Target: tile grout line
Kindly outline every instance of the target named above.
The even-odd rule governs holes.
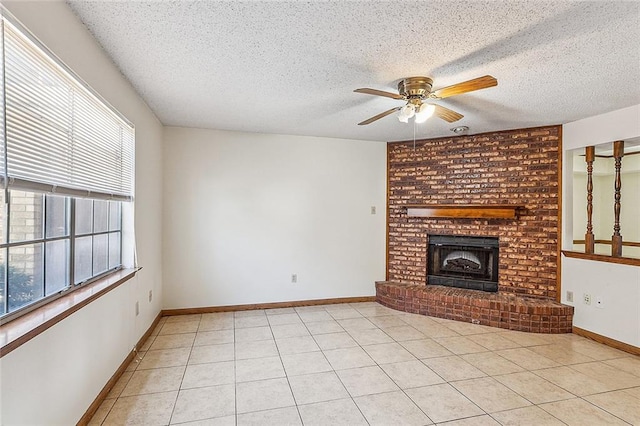
[[[615,417],[628,424],[631,424],[617,415],[609,411],[605,408],[599,406],[587,400],[583,397],[577,397],[580,399],[589,404],[597,409],[599,409]],[[608,392],[612,392],[614,391],[610,391]],[[586,396],[590,396],[592,395],[588,395]]]
[[[297,401],[290,382],[288,373],[287,372],[282,359],[282,354],[280,353],[280,349],[278,345],[270,323],[269,322],[269,327],[272,334],[280,362],[282,366],[285,377],[295,405],[298,416],[302,425],[305,425],[301,415],[298,402]],[[294,308],[294,311],[299,320],[302,321],[297,311],[296,312]]]
[[[184,371],[181,378],[173,405],[172,411],[169,417],[169,424],[172,424],[173,417],[175,413],[176,405],[177,407],[177,402],[181,392],[182,383],[183,383],[189,363],[190,356],[193,350],[202,319],[202,314],[199,315],[198,324],[193,341],[189,348],[189,354],[187,358]]]
[[[338,379],[349,396],[349,398],[357,409],[366,423],[370,426],[370,423],[356,402],[354,398],[348,390],[340,377],[337,373],[334,367],[331,363],[327,358],[314,336],[308,328],[305,322],[303,320],[303,324],[307,330],[317,346],[330,367],[332,368],[332,372]],[[325,308],[324,310],[339,326],[343,328],[344,332],[347,330],[339,323],[335,319]],[[331,401],[341,400],[346,398],[338,398],[340,399],[330,400]],[[328,400],[323,402],[329,402]]]
[[[109,409],[106,414],[104,418],[100,423],[102,426],[106,421],[109,415],[113,409],[120,398],[122,393],[133,376],[133,373],[138,370],[139,365],[137,365],[135,369],[130,373],[132,373],[123,388],[114,399],[115,399],[114,403]],[[152,334],[146,339],[148,340],[153,338],[153,341],[158,336],[160,331],[164,325],[165,322],[160,321],[156,326],[158,329],[158,334]],[[129,365],[137,360],[135,358],[130,361]],[[126,368],[124,373],[127,373]],[[145,342],[143,346],[147,343]],[[151,342],[150,347],[153,342]],[[147,350],[144,355],[146,355]],[[141,362],[142,360],[138,361]]]
[[[388,377],[391,382],[395,384],[398,388],[420,412],[422,412],[425,416],[432,424],[436,424],[420,406],[407,394],[403,388],[399,386],[397,382],[391,378],[385,370],[380,365],[377,361],[370,356],[368,352],[364,349],[360,343],[356,341],[361,349],[365,352],[382,372]],[[390,336],[375,324],[373,322],[369,321],[377,327],[388,337],[395,343],[396,343],[406,351],[410,353],[416,360],[424,365],[421,360],[416,357],[403,346],[392,337]],[[425,365],[426,369],[427,368],[443,380],[445,380],[441,376],[427,366]],[[366,315],[365,318],[370,319]]]
[[[461,357],[468,354],[462,354],[452,353],[452,355],[468,363],[485,374],[484,378],[490,378],[529,403],[529,406],[515,408],[497,411],[490,413],[481,408],[456,388],[453,384],[457,382],[471,379],[463,379],[450,381],[446,380],[438,373],[430,368],[424,361],[424,359],[419,358],[415,355],[402,344],[408,340],[399,341],[394,338],[376,323],[372,321],[372,318],[378,318],[387,316],[388,315],[378,315],[373,312],[373,316],[365,316],[357,309],[352,306],[349,307],[359,313],[360,317],[367,320],[375,327],[370,330],[379,330],[392,341],[385,344],[396,344],[405,351],[409,352],[413,358],[419,362],[432,372],[436,376],[454,389],[469,402],[480,410],[483,414],[476,416],[462,417],[454,420],[458,420],[466,418],[471,418],[485,415],[499,423],[494,415],[498,413],[507,412],[523,408],[534,407],[555,419],[564,424],[561,420],[543,407],[543,405],[561,402],[579,400],[587,404],[595,410],[599,410],[600,412],[627,423],[627,421],[605,408],[603,408],[585,399],[593,395],[602,395],[613,392],[637,388],[639,386],[630,386],[612,389],[594,393],[588,395],[578,396],[568,390],[564,387],[554,383],[548,379],[540,375],[541,371],[557,368],[561,368],[565,367],[574,372],[585,374],[571,367],[592,363],[596,363],[614,369],[622,374],[625,370],[606,363],[606,361],[615,359],[624,358],[620,356],[610,358],[574,363],[574,364],[556,361],[557,357],[551,358],[532,350],[531,348],[547,346],[552,347],[556,346],[561,347],[565,342],[569,342],[569,339],[561,340],[551,340],[547,343],[542,343],[530,344],[530,340],[525,346],[518,342],[526,341],[521,338],[515,339],[516,335],[514,335],[514,339],[508,339],[505,335],[511,331],[504,331],[499,334],[519,346],[512,349],[527,349],[533,352],[538,356],[542,358],[548,359],[556,364],[556,367],[548,367],[531,370],[527,367],[516,364],[519,368],[523,368],[524,371],[491,375],[470,362]],[[499,377],[519,373],[530,373],[541,379],[546,383],[568,393],[572,397],[565,399],[561,399],[554,401],[543,402],[539,404],[532,403],[533,401],[519,393],[510,386],[497,379]],[[315,321],[304,321],[298,312],[294,310],[297,317],[323,357],[328,364],[333,374],[337,376],[342,386],[346,391],[346,386],[331,363],[329,362],[324,349],[322,349],[318,343],[317,337],[322,335],[336,333],[345,333],[349,338],[353,340],[357,347],[367,355],[378,369],[382,371],[384,374],[403,394],[414,405],[431,421],[431,419],[417,404],[398,383],[387,372],[381,365],[400,363],[404,361],[390,362],[381,364],[370,355],[365,348],[369,346],[384,344],[386,343],[375,343],[363,346],[355,339],[349,330],[345,329],[325,307],[318,311],[328,314],[332,321],[337,323],[342,331],[337,332],[313,334],[310,330],[308,324]],[[274,343],[278,357],[286,379],[295,405],[298,413],[299,420],[302,422],[302,417],[300,412],[300,408],[292,388],[289,375],[285,369],[280,346],[279,346],[270,322],[269,321],[269,316],[264,313],[269,327],[270,336]],[[202,325],[203,318],[200,314],[194,339],[189,347],[189,352],[186,363],[180,382],[169,420],[173,420],[177,403],[189,364],[190,358],[195,347],[195,341]],[[236,332],[235,321],[233,321],[233,344],[234,374],[235,424],[238,425],[237,398],[237,373],[236,364],[237,360],[236,355]],[[142,358],[134,370],[130,371],[131,375],[117,396],[113,400],[113,404],[105,414],[101,424],[106,422],[107,419],[112,412],[118,401],[122,399],[121,395],[124,390],[133,377],[136,372],[149,370],[151,369],[139,370],[140,364],[144,358]],[[468,337],[487,333],[471,334],[472,335],[465,334],[463,335],[452,329],[450,330],[459,336],[465,338],[482,347],[486,348],[486,351],[478,352],[481,353],[495,354],[500,358],[508,362],[515,363],[497,351],[504,351],[500,349],[492,350]],[[166,320],[163,324],[158,324],[158,333],[149,336],[150,343],[148,349],[151,349],[153,342],[159,336],[162,329],[166,324]],[[358,411],[368,424],[369,422],[363,412],[355,401],[355,398],[347,391],[352,402],[355,404]],[[435,339],[425,334],[423,338],[411,339],[407,341],[428,340],[438,343]],[[167,392],[165,391],[151,392],[143,394],[131,395],[131,397],[139,397],[143,395],[157,394]],[[375,395],[379,395],[391,392],[395,392],[397,390],[389,391],[363,395],[361,396]],[[602,383],[598,377],[586,374],[589,378]],[[426,359],[447,357],[443,355],[438,357],[424,358]],[[411,324],[407,323],[408,326],[420,331]],[[601,375],[605,373],[606,369],[597,373]],[[582,354],[580,351],[574,350],[575,354]],[[149,350],[146,350],[144,357],[148,355]],[[306,353],[310,351],[303,351],[294,353]],[[607,353],[602,353],[602,356],[607,356]],[[416,388],[415,387],[407,388],[407,390]],[[175,334],[187,334],[186,333],[172,333]],[[395,315],[391,314],[388,316],[395,317]],[[401,321],[405,320],[397,316]],[[309,352],[317,352],[315,349]],[[448,328],[446,324],[441,325]],[[365,368],[364,367],[353,367],[355,368]],[[198,386],[200,387],[208,387],[210,386]],[[233,317],[235,320],[235,311]],[[172,368],[170,366],[163,368]],[[306,373],[310,375],[315,373]],[[354,318],[345,318],[348,319],[356,319]],[[322,321],[330,321],[328,319]],[[584,341],[581,338],[580,342]],[[267,410],[274,410],[273,408]],[[475,352],[469,353],[474,354]]]
[[[374,360],[356,339],[345,328],[345,332],[357,343],[359,348],[364,351],[367,355],[376,365],[389,379],[393,383],[397,386],[400,391],[415,405],[418,410],[424,414],[427,419],[433,424],[436,424],[413,400],[397,383],[397,382],[390,377],[386,371],[382,368],[378,362]],[[363,317],[373,324],[395,343],[398,343],[405,351],[405,348],[375,324],[368,319],[370,318],[363,315]],[[346,386],[340,377],[336,372],[336,375],[346,389]],[[353,397],[352,398],[353,400],[363,416],[364,416],[360,408]],[[418,358],[411,354],[417,361],[421,362]],[[389,393],[387,392],[382,392],[378,394]],[[358,311],[361,315],[363,314],[359,311]],[[361,368],[366,368],[364,367],[358,367]],[[438,377],[442,378],[438,375]]]
[[[360,407],[355,400],[355,398],[351,394],[347,388],[344,382],[331,363],[326,357],[323,350],[318,346],[318,347],[332,369],[332,371],[338,379],[349,396],[352,402],[358,410],[362,417],[369,426],[370,423]],[[353,338],[343,326],[339,323],[338,323],[351,338]],[[311,333],[310,333],[312,337],[315,342],[315,339]],[[333,318],[329,312],[326,313],[330,315],[329,316]],[[357,341],[355,342],[360,344]],[[305,326],[306,328],[306,323]],[[317,345],[317,340],[316,343]]]
[[[233,328],[233,344],[234,378],[234,384],[233,382],[234,390],[234,424],[237,426],[238,424],[238,406],[237,375],[237,365],[236,342],[236,338],[235,315],[235,311],[234,311],[232,320]]]
[[[471,379],[465,379],[450,381],[441,376],[436,372],[430,369],[428,365],[424,365],[427,368],[445,382],[442,384],[447,384],[452,387],[461,395],[477,408],[484,413],[482,416],[486,415],[490,417],[494,420],[499,423],[490,413],[480,407],[466,395],[458,390],[455,386],[451,385],[452,382],[467,380]],[[415,402],[406,392],[405,389],[401,388],[388,374],[377,361],[372,358],[372,359],[376,364],[389,378],[392,382],[396,384],[406,397],[421,411],[435,424],[431,419]],[[532,405],[530,406],[538,406],[523,396],[518,393],[507,386],[496,380],[492,376],[481,370],[480,370],[485,376],[480,378],[490,378],[494,379],[497,383],[501,384],[506,387],[517,395],[524,399]],[[384,330],[374,323],[377,327],[393,340],[394,343],[398,344],[405,350],[407,350],[401,343],[392,337],[387,334]],[[494,351],[478,343],[474,342],[480,346],[486,349],[486,350],[478,353],[490,353]],[[413,354],[411,354],[415,359],[423,364],[422,359],[418,358]],[[464,361],[460,354],[453,353],[453,355],[459,358]],[[468,335],[461,335],[457,336],[448,336],[451,337],[462,337],[467,338]],[[364,347],[361,345],[359,346],[370,356]],[[434,338],[428,338],[438,343]],[[465,418],[479,417],[477,416],[471,416]],[[504,411],[509,411],[513,409],[509,409],[507,410],[501,410]],[[371,317],[364,317],[368,319]],[[421,339],[415,339],[418,340],[423,340]],[[368,346],[373,346],[371,345],[365,345]],[[454,329],[453,331],[457,333]],[[474,366],[475,368],[479,368]],[[407,325],[411,326],[410,324]]]
[[[539,408],[552,417],[564,424],[567,424],[543,408],[542,405],[558,402],[580,399],[601,410],[623,421],[621,418],[603,408],[601,408],[580,396],[576,395],[567,389],[551,381],[535,372],[555,368],[567,367],[579,373],[579,371],[571,368],[572,365],[577,365],[594,362],[603,362],[601,361],[589,361],[572,364],[563,364],[536,352],[536,355],[549,360],[560,365],[556,367],[549,367],[532,370],[527,369],[524,367],[518,366],[526,370],[522,372],[527,372],[533,374],[551,385],[559,388],[573,396],[569,398],[546,402],[537,404],[532,401],[528,398],[509,386],[495,379],[495,377],[518,373],[511,373],[492,375],[487,375],[503,385],[520,397],[531,403],[531,406]],[[555,343],[546,344],[523,346],[521,344],[520,348],[528,349],[533,347],[546,346],[551,346]],[[491,352],[508,361],[513,362],[496,351],[490,350]],[[498,411],[496,412],[512,411],[509,409]],[[599,393],[607,393],[612,391],[605,391]],[[492,414],[488,413],[487,414],[493,418]],[[513,342],[518,344],[518,342]]]

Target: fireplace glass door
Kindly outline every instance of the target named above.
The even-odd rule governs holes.
[[[429,235],[427,284],[448,286],[494,292],[498,292],[498,251],[499,247],[498,238],[485,237]]]

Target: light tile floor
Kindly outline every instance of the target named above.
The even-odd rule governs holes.
[[[133,361],[92,419],[92,424],[114,425],[135,424],[161,425],[176,424],[203,425],[457,425],[640,425],[640,358],[574,335],[546,335],[522,333],[394,311],[372,302],[363,303],[164,317],[140,352],[141,359]]]

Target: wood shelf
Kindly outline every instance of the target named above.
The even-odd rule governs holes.
[[[400,206],[406,209],[407,216],[412,217],[441,218],[470,218],[493,219],[511,219],[516,218],[520,210],[524,209],[524,205],[506,204],[410,204]]]

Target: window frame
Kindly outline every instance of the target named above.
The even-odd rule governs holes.
[[[86,199],[92,201],[91,224],[91,233],[75,234],[76,208],[76,203],[79,198],[62,195],[68,205],[65,211],[65,219],[68,225],[67,235],[52,237],[47,237],[46,232],[47,225],[46,202],[48,196],[59,196],[61,195],[31,192],[42,198],[42,209],[41,238],[11,242],[9,238],[10,234],[11,202],[9,189],[5,193],[5,214],[2,219],[4,228],[4,242],[0,244],[0,249],[4,255],[4,286],[3,290],[4,300],[2,301],[4,313],[0,315],[0,325],[4,324],[13,320],[89,284],[104,278],[124,268],[123,259],[123,201],[117,200]],[[40,266],[42,275],[42,292],[43,296],[14,310],[9,311],[9,248],[42,244],[42,262]],[[46,243],[48,242],[69,240],[69,254],[67,260],[67,286],[47,296],[46,285]],[[96,274],[93,268],[94,235],[110,235],[119,233],[119,257],[117,266],[109,268],[109,248],[107,244],[107,269]],[[91,276],[76,283],[75,274],[75,265],[76,239],[91,236]],[[107,231],[95,232],[94,226],[95,216],[95,211],[93,207],[97,201],[119,203],[118,229],[110,230],[111,205],[108,203],[107,214]]]

